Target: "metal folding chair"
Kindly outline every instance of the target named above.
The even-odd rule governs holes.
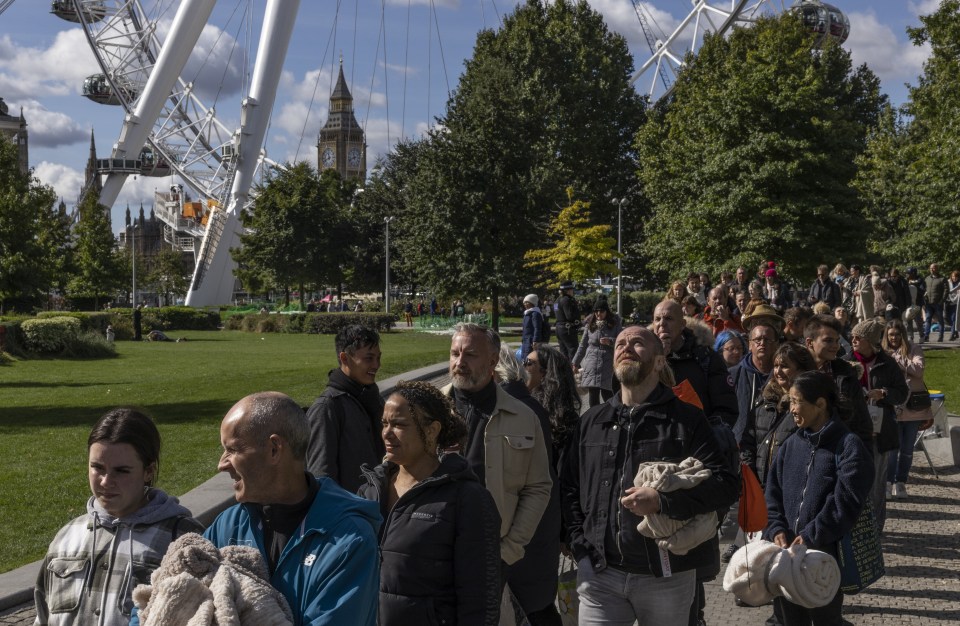
[[[931,409],[933,417],[931,424],[928,428],[918,432],[915,444],[915,448],[919,446],[927,460],[929,466],[934,474],[935,478],[940,478],[925,443],[927,438],[940,436],[937,420],[941,417],[940,413],[944,413],[943,418],[946,419],[945,394],[937,390],[930,390],[931,405]]]

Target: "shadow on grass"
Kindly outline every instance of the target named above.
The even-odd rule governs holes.
[[[78,408],[62,407],[28,407],[5,410],[0,422],[1,427],[23,429],[33,427],[71,427],[92,425],[98,418],[110,410],[122,405],[105,404],[101,406],[90,406]],[[135,406],[152,417],[160,424],[191,423],[201,421],[218,422],[236,400],[208,400],[204,401],[157,403]]]

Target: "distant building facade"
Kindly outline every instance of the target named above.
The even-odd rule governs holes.
[[[29,173],[28,138],[27,125],[21,108],[20,116],[9,115],[9,106],[0,97],[0,132],[19,148],[19,165],[22,172]]]

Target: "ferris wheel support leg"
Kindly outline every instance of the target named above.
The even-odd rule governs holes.
[[[249,196],[249,191],[261,154],[261,150],[275,100],[278,85],[300,2],[296,0],[268,0],[265,12],[256,61],[252,76],[249,96],[243,101],[240,128],[235,135],[235,147],[238,163],[226,212],[227,224],[223,236],[217,242],[207,241],[211,236],[209,227],[203,246],[210,258],[199,260],[186,301],[188,306],[205,306],[229,303],[232,299],[235,265],[230,254],[230,248],[239,245],[239,215]],[[236,237],[233,243],[228,242],[232,237]],[[206,263],[206,270],[201,266]]]
[[[180,5],[143,91],[133,112],[126,115],[117,144],[113,146],[112,159],[136,159],[143,147],[156,119],[160,116],[164,104],[188,60],[216,4],[216,0],[184,0]],[[112,207],[126,179],[126,174],[111,173],[107,177],[101,195],[101,204]]]

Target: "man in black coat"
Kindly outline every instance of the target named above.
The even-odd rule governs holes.
[[[701,410],[676,398],[672,390],[659,382],[659,376],[666,363],[664,348],[656,335],[641,326],[629,326],[618,335],[614,351],[615,370],[623,389],[607,402],[592,408],[579,421],[567,450],[567,460],[561,471],[561,495],[563,512],[568,531],[568,545],[578,563],[578,585],[581,623],[626,623],[635,619],[644,624],[686,626],[694,597],[698,567],[716,560],[716,546],[709,540],[685,550],[683,555],[660,548],[657,542],[640,534],[636,526],[643,516],[661,514],[680,521],[728,507],[736,497],[738,480],[728,467],[711,428]],[[631,486],[641,462],[679,462],[689,457],[697,458],[712,474],[692,488],[660,492],[649,487]]]
[[[355,493],[364,482],[360,467],[365,463],[373,467],[381,463],[386,450],[381,435],[381,422],[384,403],[374,379],[380,367],[381,351],[379,345],[380,338],[376,331],[359,325],[343,327],[337,334],[335,341],[339,368],[329,371],[327,387],[308,409],[307,416],[311,433],[307,454],[307,470],[318,477],[329,476],[349,492]]]
[[[561,284],[559,288],[561,295],[557,302],[556,313],[556,328],[559,350],[571,363],[578,346],[578,332],[581,322],[578,304],[573,294],[574,286],[570,280]]]
[[[839,285],[829,277],[829,267],[823,263],[817,267],[817,277],[811,286],[808,294],[807,303],[811,306],[819,302],[824,302],[829,306],[831,311],[841,304],[841,295]]]

